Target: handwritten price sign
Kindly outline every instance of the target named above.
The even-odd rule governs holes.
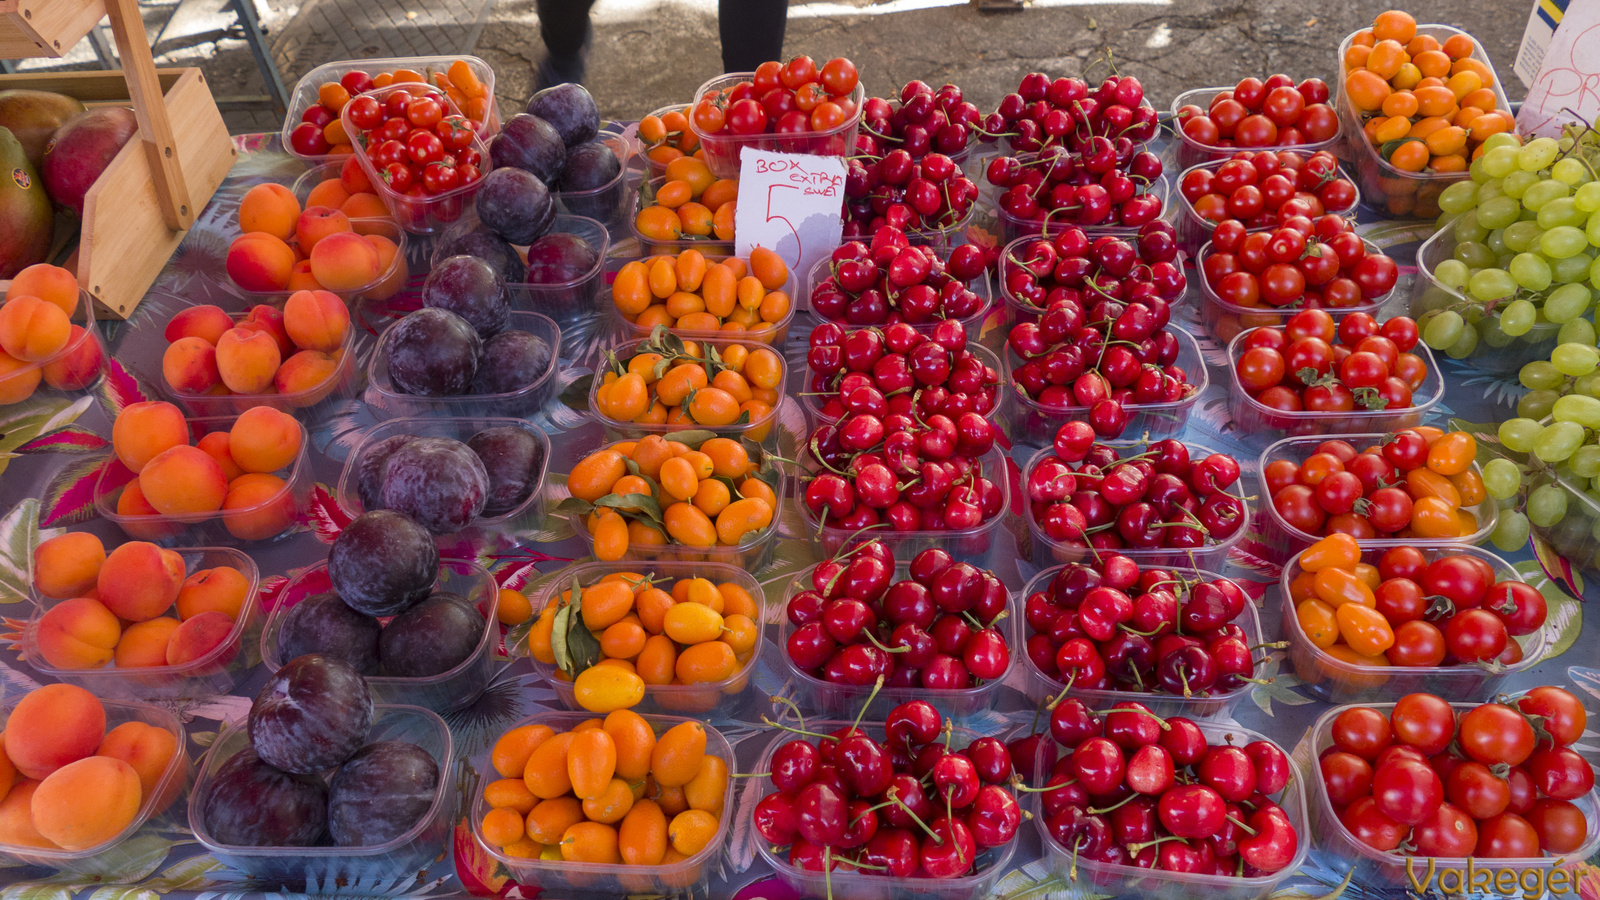
[[[1553,22],[1548,17],[1542,22],[1538,19],[1545,4],[1536,4],[1529,27],[1530,35],[1539,27],[1557,26],[1538,63],[1537,74],[1530,80],[1527,97],[1517,117],[1518,132],[1555,137],[1559,135],[1563,125],[1594,120],[1600,113],[1600,0],[1572,0],[1562,4],[1564,15],[1558,10]],[[1518,58],[1519,74],[1529,53],[1530,38],[1525,36],[1524,53]]]
[[[842,158],[761,151],[746,148],[741,153],[741,170],[735,218],[736,254],[746,257],[753,247],[760,246],[777,252],[789,265],[791,276],[787,289],[795,301],[812,266],[840,244],[842,231],[841,213],[847,166]]]

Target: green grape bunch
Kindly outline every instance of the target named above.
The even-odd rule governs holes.
[[[1413,309],[1426,344],[1456,359],[1475,353],[1480,342],[1502,348],[1516,338],[1543,339],[1553,335],[1559,343],[1595,343],[1595,326],[1589,317],[1600,282],[1600,136],[1588,128],[1563,137],[1522,140],[1511,134],[1492,135],[1484,144],[1484,152],[1470,164],[1470,179],[1452,184],[1439,197],[1441,248],[1454,242],[1448,257],[1433,260],[1431,276],[1437,286],[1423,294]]]
[[[1501,506],[1501,516],[1492,539],[1499,548],[1509,550],[1521,546],[1534,527],[1562,554],[1590,568],[1600,568],[1600,372],[1600,351],[1591,346],[1561,345],[1550,362],[1530,363],[1522,372],[1525,383],[1531,368],[1542,378],[1562,378],[1566,391],[1550,400],[1540,420],[1522,414],[1501,423],[1497,431],[1501,444],[1511,455],[1487,461],[1481,469],[1485,492]],[[1537,390],[1558,393],[1554,387]]]

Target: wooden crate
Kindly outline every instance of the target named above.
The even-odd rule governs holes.
[[[59,58],[66,54],[99,20],[106,12],[104,0],[0,0],[0,58],[9,59],[44,57]]]
[[[81,285],[97,299],[100,312],[121,319],[131,314],[188,231],[169,228],[164,217],[150,157],[137,135],[125,145],[87,194],[75,268]],[[198,68],[157,70],[157,79],[175,140],[179,165],[191,207],[182,212],[188,222],[207,203],[232,166],[237,152],[203,75]],[[130,105],[129,90],[122,72],[70,72],[0,76],[0,89],[25,88],[58,92],[74,97],[88,105]]]
[[[131,314],[231,168],[237,153],[200,69],[156,70],[136,0],[0,0],[0,25],[12,27],[46,18],[55,24],[56,36],[42,35],[49,47],[35,41],[25,46],[0,47],[0,55],[15,57],[60,56],[104,14],[108,17],[124,71],[0,75],[0,88],[29,88],[63,93],[91,105],[131,105],[139,128],[87,193],[78,246],[69,265],[75,269],[79,285],[93,295],[102,313],[124,320]],[[95,8],[78,14],[71,11],[86,1]],[[74,38],[67,22],[74,28],[92,14]]]

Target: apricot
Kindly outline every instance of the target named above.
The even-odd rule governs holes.
[[[272,474],[246,473],[231,483],[222,507],[224,524],[232,535],[242,540],[265,540],[280,534],[294,523],[294,497],[284,489],[287,482]]]
[[[33,556],[33,584],[40,594],[53,599],[64,599],[82,596],[95,587],[100,569],[107,556],[101,539],[90,532],[71,532],[41,542],[35,549]]]
[[[30,805],[35,826],[41,835],[64,849],[81,851],[115,838],[137,817],[143,795],[139,775],[129,763],[110,757],[92,756],[66,765],[44,778],[32,796]]]
[[[58,849],[56,845],[45,837],[34,827],[31,800],[41,783],[35,779],[25,779],[13,786],[0,804],[0,844],[47,849]]]
[[[334,234],[351,232],[351,227],[348,217],[336,208],[312,205],[308,207],[300,214],[296,230],[296,234],[300,251],[309,256],[320,241]]]
[[[181,411],[173,404],[163,401],[142,401],[125,407],[113,422],[112,443],[119,460],[131,471],[139,473],[151,459],[171,447],[188,444],[189,429]]]
[[[165,613],[174,603],[186,577],[185,565],[180,554],[143,541],[134,541],[122,545],[111,551],[101,569],[98,584],[98,593],[102,603],[120,618],[134,622],[152,619]]]
[[[17,780],[17,772],[14,765],[6,754],[4,748],[4,731],[0,729],[0,801],[4,800]]]
[[[337,295],[325,290],[298,291],[289,297],[284,308],[284,324],[290,338],[297,347],[306,350],[316,350],[331,353],[339,349],[343,344],[350,325],[350,316],[346,304]]]
[[[221,612],[207,611],[185,621],[173,632],[166,648],[166,661],[168,665],[183,665],[202,658],[224,643],[233,631],[235,621]]]
[[[221,382],[215,346],[198,337],[184,337],[169,345],[163,355],[162,366],[163,376],[170,387],[182,393],[204,394]]]
[[[143,494],[139,479],[136,477],[123,488],[118,498],[117,511],[119,516],[135,520],[141,517],[154,517],[160,515]],[[119,524],[123,531],[133,537],[147,541],[158,541],[177,534],[184,526],[180,524],[155,521],[146,522],[126,521]]]
[[[237,619],[246,600],[249,589],[249,579],[237,569],[229,566],[219,566],[194,572],[183,584],[176,599],[177,612],[180,618],[186,620],[205,612],[221,612],[231,620]]]
[[[273,378],[282,360],[282,355],[276,341],[266,332],[234,328],[223,334],[216,348],[217,364],[222,382],[230,390],[236,393],[252,394],[263,393],[273,382]]]
[[[62,767],[91,755],[104,737],[106,720],[104,708],[93,694],[79,686],[57,683],[35,689],[18,701],[6,723],[5,751],[19,772],[29,778],[42,779]]]
[[[0,349],[0,405],[10,405],[30,398],[37,388],[42,378],[42,368],[36,365],[16,358]]]
[[[372,193],[354,193],[339,208],[350,218],[353,230],[357,233],[365,235],[390,233],[392,226],[387,222],[374,222],[362,221],[369,219],[388,219],[388,212],[380,197]]]
[[[312,272],[309,260],[305,259],[298,259],[291,272],[287,289],[291,291],[312,290],[322,289],[322,285],[316,279]]]
[[[0,308],[0,348],[13,357],[28,362],[39,362],[51,358],[65,348],[71,334],[71,321],[59,306],[34,296],[24,295],[6,301]]]
[[[385,234],[368,234],[367,239],[379,253],[379,272],[386,273],[382,282],[367,289],[364,293],[369,299],[380,300],[388,299],[398,293],[404,286],[409,277],[408,264],[397,243]]]
[[[70,327],[70,335],[66,347],[60,355],[44,364],[42,371],[44,379],[50,386],[59,390],[79,390],[92,384],[99,376],[104,366],[104,351],[97,334],[88,331],[82,326],[73,323]]]
[[[98,600],[82,597],[59,602],[43,614],[39,621],[36,638],[40,654],[51,667],[58,669],[93,669],[102,667],[111,661],[122,635],[122,630],[116,616]]]
[[[157,667],[167,665],[167,653],[171,637],[181,624],[177,619],[163,616],[130,625],[123,633],[115,648],[115,661],[119,668]]]
[[[265,304],[257,304],[248,311],[245,317],[235,326],[248,332],[257,331],[269,334],[275,341],[283,358],[291,355],[297,349],[289,335],[285,324],[283,312],[276,307]]]
[[[69,317],[76,311],[80,296],[80,290],[75,275],[68,269],[44,263],[29,266],[14,276],[5,294],[6,301],[22,296],[32,296],[40,298],[60,307]]]
[[[278,394],[296,394],[308,391],[327,382],[338,370],[338,360],[333,356],[319,351],[305,350],[295,354],[283,362],[274,377],[274,384]],[[314,403],[322,397],[316,397],[308,401]]]
[[[165,515],[211,512],[221,508],[228,491],[228,482],[221,468],[210,455],[196,447],[184,445],[170,448],[150,461],[139,475],[144,496],[158,512]]]
[[[232,456],[229,431],[215,431],[207,434],[196,443],[197,448],[207,453],[218,465],[229,482],[245,473]]]
[[[283,185],[272,183],[264,183],[252,187],[240,201],[238,217],[240,230],[244,232],[264,232],[286,242],[293,237],[301,214],[301,206],[293,192]]]
[[[283,240],[265,232],[252,232],[240,236],[231,243],[225,258],[225,269],[236,285],[247,291],[261,292],[282,291],[287,285],[290,273],[296,261],[295,251]]]
[[[338,179],[326,179],[311,189],[307,197],[306,206],[311,207],[323,207],[338,210],[350,196],[350,192],[346,189]]]
[[[233,318],[219,307],[212,305],[199,305],[184,309],[174,315],[164,330],[164,337],[169,343],[185,337],[198,337],[214,345],[218,342],[222,334],[236,325]]]
[[[364,236],[349,232],[328,235],[309,251],[312,274],[328,290],[353,290],[370,284],[382,274],[377,248]]]
[[[142,792],[146,796],[151,796],[178,750],[176,739],[167,729],[137,721],[130,721],[117,726],[108,732],[96,752],[96,756],[118,759],[130,765],[138,775]]]
[[[247,410],[237,418],[231,429],[229,446],[232,457],[244,472],[266,473],[275,472],[289,467],[299,455],[303,437],[302,427],[294,417],[271,407],[259,406]]]

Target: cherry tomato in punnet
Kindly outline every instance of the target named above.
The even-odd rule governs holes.
[[[1543,686],[1533,688],[1517,700],[1517,707],[1526,713],[1543,717],[1543,725],[1557,747],[1566,746],[1575,742],[1582,736],[1587,720],[1586,710],[1573,694],[1559,687]]]
[[[1535,739],[1534,731],[1522,714],[1502,704],[1487,703],[1468,711],[1461,716],[1458,725],[1458,742],[1468,757],[1489,766],[1500,763],[1518,767],[1533,752]]]
[[[1402,744],[1413,747],[1427,757],[1445,750],[1455,732],[1455,715],[1448,702],[1437,696],[1425,693],[1415,693],[1402,696],[1389,714],[1395,740]]]
[[[1393,742],[1393,732],[1388,718],[1376,710],[1366,707],[1355,707],[1346,710],[1336,717],[1332,726],[1332,739],[1338,748],[1369,761],[1376,759],[1379,754]]]

